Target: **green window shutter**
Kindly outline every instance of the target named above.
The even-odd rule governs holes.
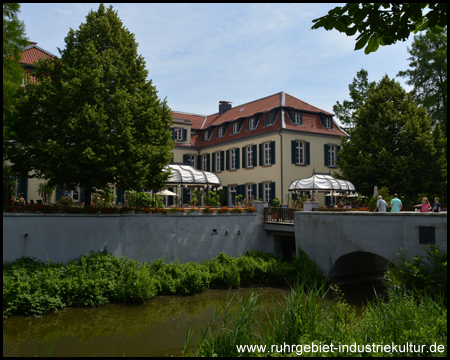
[[[64,188],[65,187],[57,185],[59,186],[56,187],[56,201],[57,201],[62,197],[64,196]]]
[[[296,201],[297,199],[297,194],[293,192],[291,192],[292,196],[290,197],[292,197],[292,201]]]
[[[224,206],[228,206],[228,188],[227,186],[223,186],[223,193],[224,195],[222,205]],[[222,201],[222,198],[221,199]]]
[[[28,179],[27,174],[23,175],[21,174],[23,173],[19,173],[19,185],[18,190],[19,188],[19,194],[21,194],[25,201],[27,201],[28,183]]]
[[[257,199],[258,198],[257,193],[257,184],[255,183],[253,184],[252,185],[252,191],[254,199]]]
[[[182,191],[182,204],[187,204],[188,202],[188,190],[187,188],[183,188]]]
[[[188,164],[188,155],[187,154],[183,154],[183,162],[184,164]]]
[[[272,141],[270,147],[271,145],[271,163],[272,165],[275,164],[275,141]]]
[[[168,204],[169,206],[174,205],[174,200],[173,196],[168,196]],[[173,186],[172,188],[168,188],[168,190],[173,192]]]
[[[198,155],[197,158],[197,168],[198,170],[202,170],[202,162],[201,155]]]
[[[292,164],[296,164],[297,163],[296,154],[296,140],[292,140],[291,143],[291,162]]]
[[[226,170],[229,170],[229,161],[230,163],[229,158],[229,150],[226,150]]]
[[[309,142],[305,142],[305,165],[310,165],[310,144]]]
[[[253,167],[256,167],[258,165],[257,162],[258,157],[257,156],[257,145],[253,145],[253,155],[252,153],[253,159],[252,158],[253,162]],[[255,194],[255,199],[256,197],[256,192]]]
[[[243,169],[246,168],[246,147],[244,147],[246,146],[242,147],[242,167]]]
[[[172,131],[172,140],[174,140],[175,139],[174,130],[173,128],[169,128],[169,131]]]
[[[235,150],[236,160],[236,169],[239,169],[240,167],[240,148],[236,148]]]
[[[80,191],[80,200],[78,201],[82,202],[85,202],[85,192],[86,192],[85,188],[81,188]]]
[[[258,183],[258,199],[259,197],[262,201],[264,200],[263,187],[263,183]]]
[[[116,197],[117,195],[116,202],[118,206],[120,202],[122,204],[124,204],[124,196],[125,190],[122,188],[118,186],[116,188]],[[82,202],[84,201],[83,199]]]
[[[183,141],[187,141],[187,129],[183,129]]]
[[[325,166],[329,166],[328,152],[328,148],[329,148],[328,144],[324,144],[324,162]]]
[[[338,145],[336,149],[336,160],[339,161],[340,161],[339,152],[341,148],[339,145]]]
[[[259,144],[259,166],[263,166],[264,165],[263,160],[263,144]]]
[[[275,194],[275,182],[271,182],[271,186],[270,201],[269,203],[271,203],[274,198],[276,197]]]
[[[217,171],[216,166],[216,153],[212,153],[212,166],[211,171],[213,172]]]
[[[220,161],[221,171],[224,171],[224,162],[225,152],[223,151],[221,151],[221,156]]]
[[[325,205],[328,206],[330,205],[330,197],[329,196],[325,196]]]
[[[210,162],[210,154],[207,154],[207,167],[206,171],[210,172],[211,171]]]

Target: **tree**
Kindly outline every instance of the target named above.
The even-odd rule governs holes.
[[[335,29],[345,33],[349,36],[353,36],[357,31],[361,34],[356,38],[355,50],[361,49],[367,44],[365,48],[365,54],[377,51],[380,45],[384,46],[393,44],[400,40],[404,41],[410,36],[411,32],[417,33],[417,32],[429,29],[434,33],[440,33],[447,24],[447,3],[348,3],[342,7],[336,7],[329,11],[327,15],[313,20],[312,29],[317,29],[323,27],[327,30]]]
[[[14,107],[14,102],[17,95],[17,91],[22,82],[24,70],[20,64],[21,53],[23,49],[28,43],[25,33],[25,27],[23,22],[19,20],[17,15],[20,10],[20,5],[16,3],[3,3],[3,141],[11,139],[10,128],[9,124],[11,111]]]
[[[8,154],[15,170],[23,172],[35,172],[30,176],[48,180],[50,185],[59,185],[69,189],[79,186],[85,188],[85,205],[90,206],[92,189],[103,189],[110,183],[126,189],[146,188],[157,189],[163,187],[170,173],[162,169],[172,158],[173,143],[169,129],[172,120],[171,111],[165,101],[160,101],[151,80],[146,80],[148,74],[143,57],[137,54],[137,44],[132,33],[125,28],[112,6],[107,9],[101,4],[97,11],[91,11],[77,31],[71,28],[65,40],[66,46],[64,50],[58,49],[62,59],[53,58],[39,61],[36,67],[36,82],[28,81],[25,86],[26,93],[18,107],[14,127],[17,137],[17,144],[9,149]]]
[[[438,192],[444,189],[446,178],[446,163],[444,155],[444,141],[439,123],[433,128],[424,108],[417,105],[401,86],[398,82],[385,76],[368,95],[367,100],[355,114],[355,126],[350,139],[342,138],[338,164],[342,174],[334,174],[352,182],[359,193],[366,195],[372,194],[375,184],[379,189],[386,185],[391,191],[411,197],[424,192]]]
[[[333,110],[336,115],[339,119],[343,126],[344,130],[349,131],[353,128],[354,124],[353,116],[355,111],[359,109],[365,101],[367,97],[369,92],[375,87],[376,83],[368,81],[368,73],[366,69],[361,69],[357,74],[353,81],[349,86],[349,93],[352,101],[344,100],[341,105],[338,100],[335,106],[333,106]]]
[[[414,37],[411,50],[408,46],[408,51],[411,56],[408,60],[410,61],[408,70],[399,72],[397,76],[410,78],[405,83],[413,86],[412,95],[414,100],[425,107],[432,121],[432,125],[439,121],[445,137],[447,138],[447,27],[442,33],[436,34],[431,31],[425,33]]]

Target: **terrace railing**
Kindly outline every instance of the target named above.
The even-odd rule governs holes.
[[[264,222],[269,223],[288,223],[293,224],[294,222],[294,211],[298,211],[298,209],[290,208],[283,208],[268,207],[264,208]]]

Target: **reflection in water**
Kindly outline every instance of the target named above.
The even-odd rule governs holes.
[[[98,308],[71,308],[36,318],[32,317],[14,316],[3,321],[3,356],[34,356],[33,341],[38,356],[44,356],[48,354],[53,339],[57,338],[51,356],[181,356],[188,327],[195,330],[212,318],[215,306],[218,310],[221,304],[227,300],[227,290],[206,290],[204,293],[188,297],[168,296],[159,296],[141,305],[108,304]],[[348,302],[360,311],[360,306],[373,292],[373,287],[380,290],[381,282],[366,282],[362,285],[347,281],[341,281],[341,287]],[[269,308],[283,300],[288,291],[288,289],[258,288],[262,307]],[[254,289],[246,288],[231,291],[235,296],[235,303],[237,303],[236,297],[248,296]],[[190,345],[195,345],[197,332],[196,330]]]
[[[221,303],[227,300],[227,290],[206,290],[204,293],[188,297],[168,296],[159,296],[141,305],[108,304],[98,308],[73,308],[50,314],[37,318],[16,316],[3,320],[3,356],[34,356],[33,341],[36,347],[38,356],[44,356],[48,353],[52,340],[56,337],[55,345],[51,354],[53,356],[178,356],[182,354],[188,327],[195,330],[213,317],[214,307],[219,308]],[[261,294],[261,305],[270,306],[282,300],[287,293],[288,289],[263,288],[258,290]],[[231,291],[236,296],[248,296],[252,290],[248,288]],[[197,330],[190,344],[195,344]]]

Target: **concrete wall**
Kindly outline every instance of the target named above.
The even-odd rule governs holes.
[[[3,214],[3,261],[13,261],[22,256],[32,256],[44,261],[48,258],[54,262],[61,261],[66,262],[90,251],[97,251],[106,247],[112,253],[127,256],[131,259],[151,261],[165,256],[166,261],[178,259],[182,262],[198,262],[215,257],[221,252],[231,256],[236,256],[252,249],[259,249],[265,252],[274,252],[274,237],[263,230],[263,219],[261,211],[259,214],[219,214],[209,215],[197,214],[193,215],[189,214],[179,216],[158,214],[107,215],[97,214],[23,214],[19,213]]]
[[[294,212],[296,245],[317,261],[317,265],[326,273],[334,276],[343,275],[352,268],[351,264],[344,264],[355,260],[345,255],[357,252],[362,252],[379,256],[391,262],[396,262],[400,248],[404,248],[409,256],[424,254],[424,245],[419,244],[419,226],[435,227],[435,240],[442,250],[447,251],[447,217],[446,213],[388,213],[350,212],[343,213],[333,212]],[[366,261],[376,265],[384,264],[375,256]]]

